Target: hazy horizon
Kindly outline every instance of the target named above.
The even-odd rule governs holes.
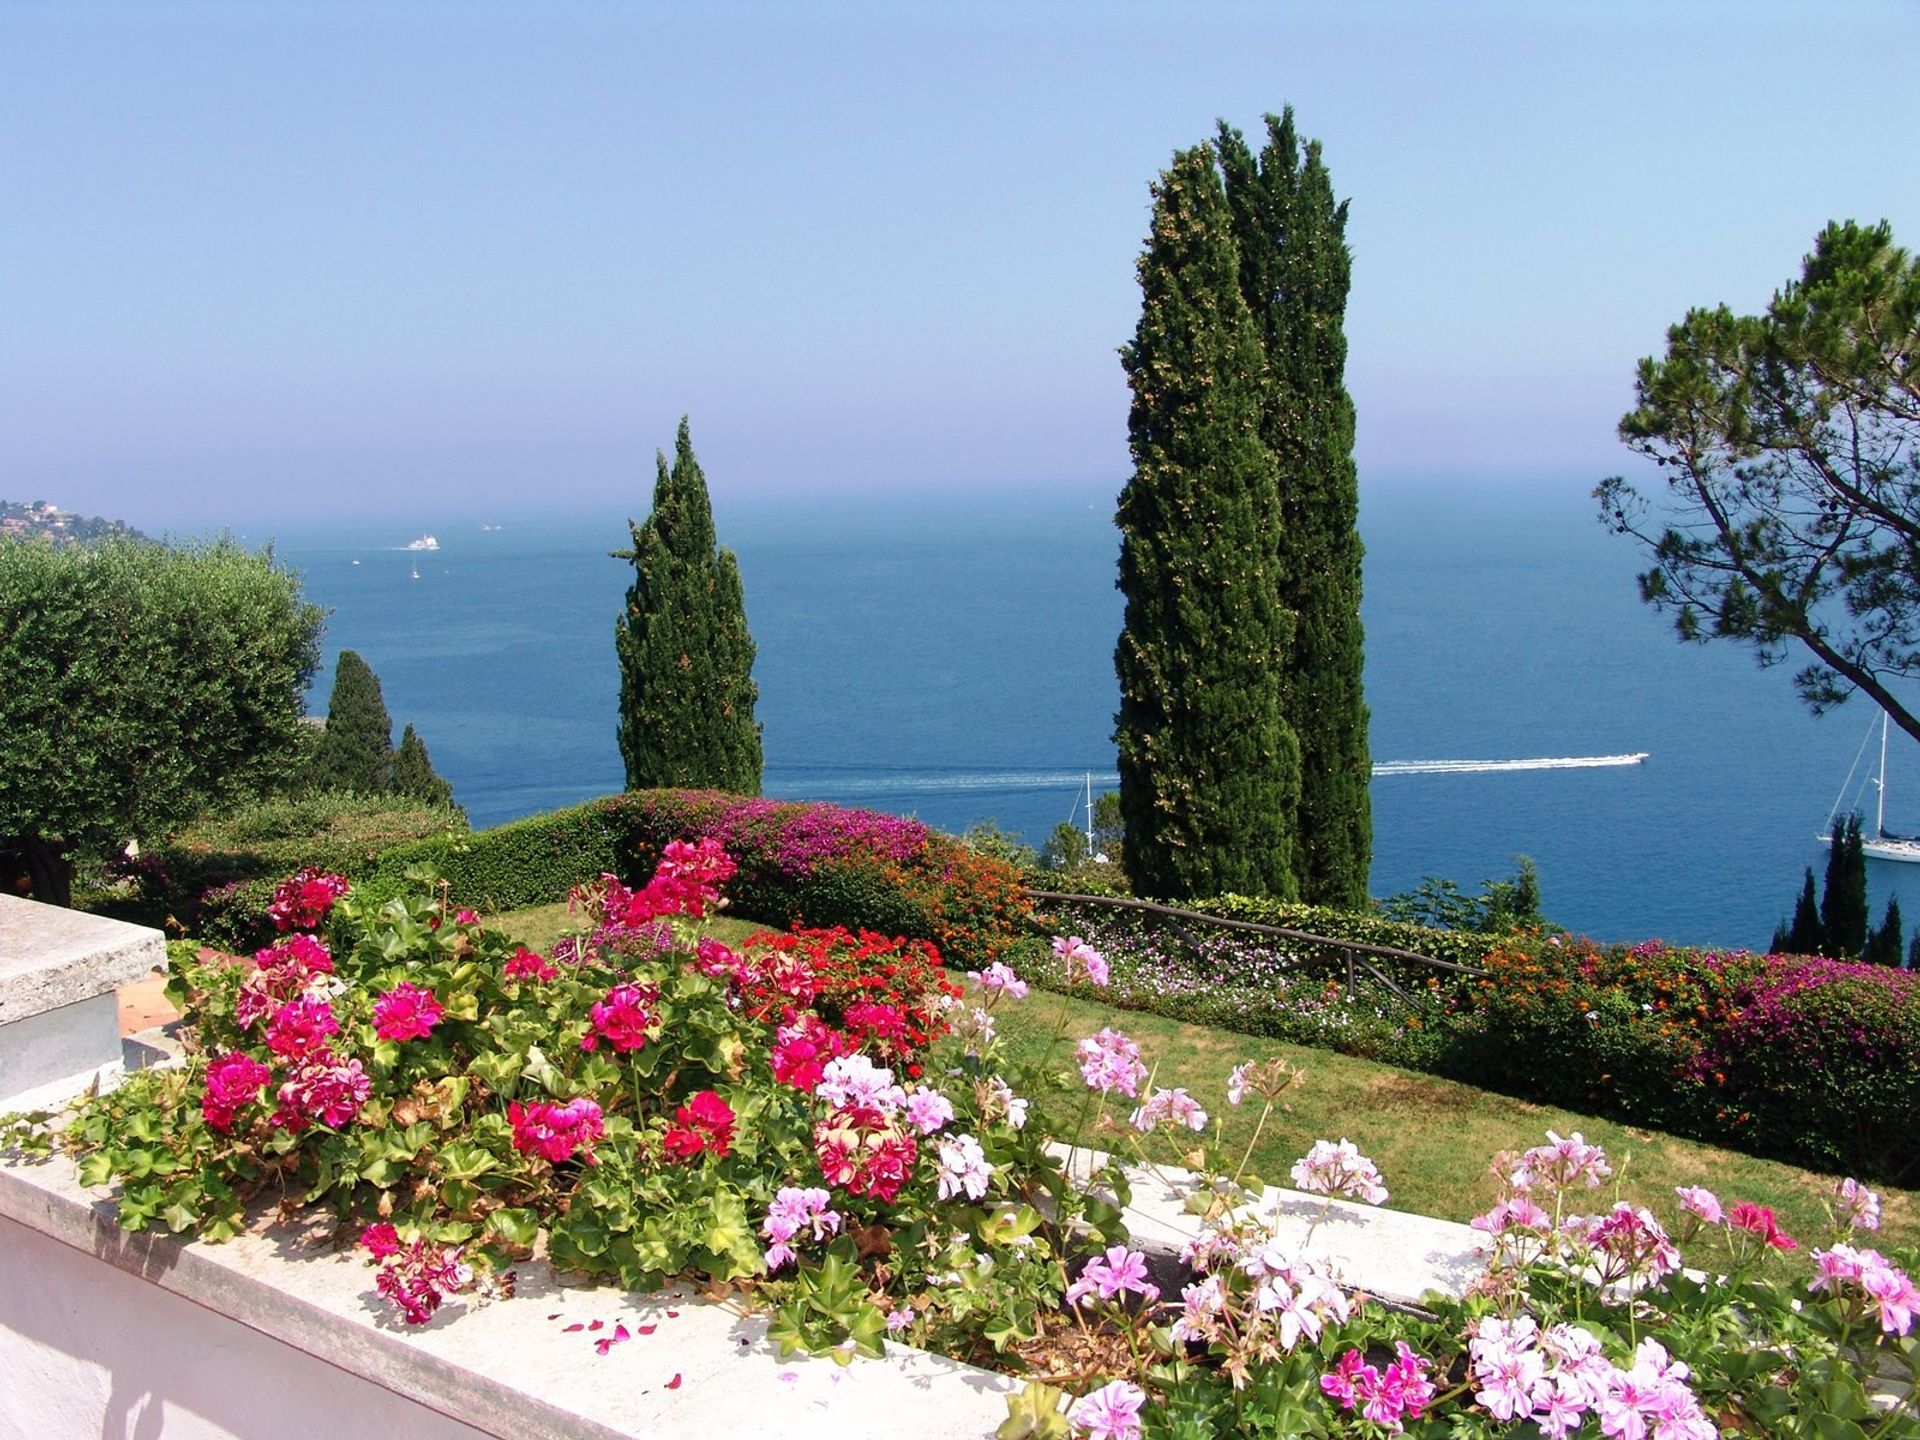
[[[1126,475],[1126,389],[1116,356],[1138,313],[1133,275],[1155,174],[1223,117],[1255,136],[1264,112],[1291,103],[1352,207],[1353,290],[1347,325],[1362,477],[1483,486],[1631,470],[1613,434],[1638,361],[1692,305],[1763,306],[1829,219],[1891,220],[1897,239],[1920,244],[1920,202],[1902,129],[1887,114],[1909,86],[1920,8],[1890,3],[1400,7],[1389,4],[659,5],[74,4],[0,9],[0,144],[13,202],[1,236],[0,493],[167,530],[305,522],[353,511],[398,515],[646,508],[654,455],[686,413],[720,510],[831,496],[1118,486]]]

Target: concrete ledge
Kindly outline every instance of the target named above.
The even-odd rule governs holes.
[[[106,994],[167,964],[164,937],[155,929],[0,894],[0,1026]]]
[[[1485,1236],[1466,1225],[1415,1214],[1321,1197],[1278,1187],[1266,1187],[1259,1202],[1240,1211],[1266,1219],[1281,1246],[1325,1263],[1345,1286],[1396,1304],[1417,1306],[1429,1293],[1437,1292],[1458,1298],[1484,1269],[1489,1250]],[[1151,1254],[1175,1255],[1203,1229],[1199,1217],[1185,1209],[1186,1199],[1201,1190],[1200,1176],[1175,1166],[1125,1166],[1133,1198],[1123,1213],[1138,1248]],[[1073,1172],[1083,1182],[1107,1161],[1103,1154],[1081,1150],[1075,1157]]]
[[[373,1287],[374,1272],[357,1252],[334,1253],[307,1231],[279,1225],[218,1246],[118,1228],[111,1199],[79,1187],[72,1164],[59,1160],[37,1165],[0,1163],[0,1218],[144,1282],[146,1324],[164,1327],[167,1298],[191,1302],[409,1403],[485,1435],[543,1440],[696,1440],[737,1435],[872,1440],[908,1433],[934,1440],[980,1440],[1001,1424],[1016,1380],[894,1345],[885,1360],[780,1359],[765,1338],[766,1322],[675,1288],[649,1298],[609,1288],[562,1284],[544,1262],[518,1266],[518,1298],[480,1306],[456,1300],[424,1327],[402,1327]],[[8,1373],[40,1324],[26,1287],[0,1283],[0,1347]],[[288,1415],[273,1433],[285,1437],[397,1432],[361,1427],[342,1414]],[[593,1342],[625,1323],[633,1337],[598,1357]],[[98,1413],[75,1418],[74,1435],[101,1435]],[[236,1386],[272,1386],[273,1375],[234,1375]],[[150,1403],[165,1403],[166,1375],[157,1373]],[[564,1329],[599,1320],[599,1331]],[[45,1440],[68,1432],[41,1428]]]
[[[122,1060],[116,989],[166,964],[165,942],[159,931],[0,894],[0,1110],[34,1110],[94,1084],[109,1088],[120,1078]]]

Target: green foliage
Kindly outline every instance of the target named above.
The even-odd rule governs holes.
[[[1870,936],[1861,958],[1868,963],[1896,967],[1902,964],[1902,921],[1897,896],[1890,897],[1881,924]]]
[[[1824,940],[1813,873],[1811,866],[1805,870],[1803,887],[1797,899],[1791,923],[1776,930],[1771,946],[1772,952],[1808,955],[1820,953]]]
[[[1300,747],[1300,787],[1294,860],[1298,894],[1310,903],[1353,909],[1366,905],[1371,856],[1369,717],[1363,694],[1363,634],[1360,612],[1363,548],[1359,536],[1354,407],[1343,382],[1347,348],[1343,325],[1352,261],[1344,239],[1348,203],[1336,200],[1318,142],[1300,142],[1290,106],[1280,117],[1266,116],[1267,143],[1256,156],[1238,131],[1221,122],[1216,140],[1239,254],[1239,287],[1258,332],[1263,358],[1259,434],[1277,465],[1280,604],[1296,618],[1283,677],[1283,711]]]
[[[426,746],[410,723],[404,729],[401,743],[395,754],[393,765],[393,791],[398,795],[415,799],[429,806],[449,807],[453,804],[451,785],[434,770]]]
[[[1865,949],[1869,926],[1866,868],[1860,817],[1854,813],[1832,834],[1820,913],[1822,942],[1818,953],[1834,958],[1855,958]]]
[[[388,852],[426,838],[465,832],[467,819],[456,807],[426,806],[406,797],[322,792],[282,796],[241,805],[198,819],[118,868],[132,880],[131,893],[112,892],[86,897],[87,908],[159,926],[172,919],[208,942],[243,954],[270,939],[263,910],[274,883],[307,864],[352,877],[372,874]]]
[[[621,678],[618,736],[629,790],[661,786],[712,786],[751,796],[759,792],[762,767],[761,730],[753,715],[758,691],[751,674],[755,651],[748,629],[741,581],[735,556],[717,545],[706,483],[691,446],[688,421],[681,419],[672,468],[660,454],[652,511],[644,525],[630,525],[631,549],[612,553],[632,563],[635,577],[614,634]]]
[[[1003,829],[997,821],[989,819],[973,825],[961,834],[960,839],[969,849],[1004,862],[1022,870],[1032,870],[1041,863],[1039,853],[1024,843],[1020,834]]]
[[[1135,469],[1118,505],[1122,540],[1118,584],[1126,598],[1124,628],[1115,654],[1121,697],[1116,729],[1128,876],[1136,892],[1172,898],[1234,890],[1289,896],[1296,894],[1295,817],[1300,789],[1300,749],[1283,711],[1281,677],[1287,665],[1294,622],[1281,604],[1276,459],[1260,439],[1263,358],[1259,330],[1240,292],[1233,219],[1212,150],[1204,145],[1180,152],[1155,185],[1152,225],[1137,271],[1144,299],[1134,338],[1121,352],[1132,393],[1128,435]]]
[[[1032,980],[1109,1004],[1422,1070],[1485,1089],[1697,1138],[1794,1163],[1880,1176],[1907,1185],[1920,1170],[1920,1151],[1909,1118],[1920,1111],[1920,976],[1876,965],[1639,945],[1601,946],[1582,938],[1536,932],[1491,936],[1258,899],[1224,897],[1187,908],[1298,932],[1293,938],[1212,929],[1200,923],[1085,904],[1049,903],[1041,924],[1088,938],[1111,963],[1111,985],[1096,988],[1070,975],[1038,943],[1015,953],[1016,969]],[[1338,939],[1387,948],[1486,971],[1485,976],[1455,974],[1380,955],[1356,961],[1350,982]]]
[[[378,677],[356,652],[344,649],[338,657],[325,727],[314,760],[313,780],[317,789],[333,789],[361,795],[380,795],[394,790],[394,756],[391,718],[385,705]]]
[[[93,547],[66,547],[0,538],[0,797],[0,844],[25,850],[40,898],[67,903],[75,857],[104,854],[135,836],[150,840],[206,808],[268,789],[285,780],[301,726],[301,695],[316,663],[320,610],[302,601],[297,577],[229,540],[186,548],[114,540]]]
[[[1484,879],[1479,896],[1469,896],[1453,881],[1428,876],[1414,889],[1377,901],[1378,911],[1390,919],[1445,930],[1462,930],[1487,935],[1503,935],[1519,929],[1538,928],[1545,923],[1540,911],[1540,892],[1537,869],[1530,856],[1516,856],[1517,868],[1512,879]]]
[[[1052,871],[1076,869],[1090,859],[1086,833],[1071,821],[1061,821],[1050,834],[1039,854],[1038,861],[1041,868]]]
[[[1695,309],[1668,332],[1667,355],[1639,363],[1636,407],[1620,420],[1621,440],[1657,464],[1669,490],[1663,512],[1618,476],[1596,489],[1604,523],[1644,545],[1654,565],[1639,578],[1642,600],[1671,614],[1682,641],[1728,640],[1751,646],[1763,667],[1783,661],[1798,641],[1813,661],[1794,677],[1801,698],[1818,714],[1858,690],[1918,739],[1920,720],[1898,697],[1898,682],[1920,675],[1920,407],[1915,404],[1914,355],[1920,347],[1920,263],[1893,244],[1889,225],[1828,224],[1797,278],[1778,292],[1761,315],[1736,315],[1730,308]]]

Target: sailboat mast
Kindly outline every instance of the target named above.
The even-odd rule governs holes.
[[[1085,815],[1087,853],[1090,858],[1094,852],[1094,835],[1093,804],[1091,792],[1091,774],[1087,771],[1085,785],[1086,817]]]
[[[1883,710],[1879,775],[1877,785],[1876,838],[1885,837],[1884,818],[1885,784],[1888,725],[1888,717]]]

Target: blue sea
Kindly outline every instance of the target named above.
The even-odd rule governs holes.
[[[1764,672],[1738,647],[1683,645],[1634,592],[1637,548],[1602,531],[1584,481],[1492,490],[1407,484],[1362,489],[1368,694],[1374,759],[1397,769],[1373,780],[1374,895],[1389,895],[1436,875],[1473,887],[1533,857],[1552,919],[1598,938],[1763,946],[1824,849],[1815,841],[1875,715],[1861,702],[1816,720],[1794,698],[1789,665]],[[1120,622],[1112,490],[722,506],[720,536],[739,556],[755,642],[768,793],[912,814],[952,832],[989,819],[1037,844],[1075,812],[1088,774],[1096,791],[1116,784],[1111,728],[1118,698],[1111,657]],[[619,790],[613,629],[631,569],[607,554],[628,540],[623,513],[495,517],[427,514],[277,535],[277,549],[329,614],[310,708],[324,714],[334,654],[351,647],[375,668],[397,726],[412,722],[478,827]],[[1888,828],[1920,827],[1920,764],[1897,733],[1888,775]],[[1870,861],[1874,917],[1895,892],[1910,919],[1920,916],[1920,868]],[[1429,770],[1429,762],[1524,762],[1637,753],[1649,758],[1632,766]],[[419,533],[436,535],[438,551],[403,549]]]

